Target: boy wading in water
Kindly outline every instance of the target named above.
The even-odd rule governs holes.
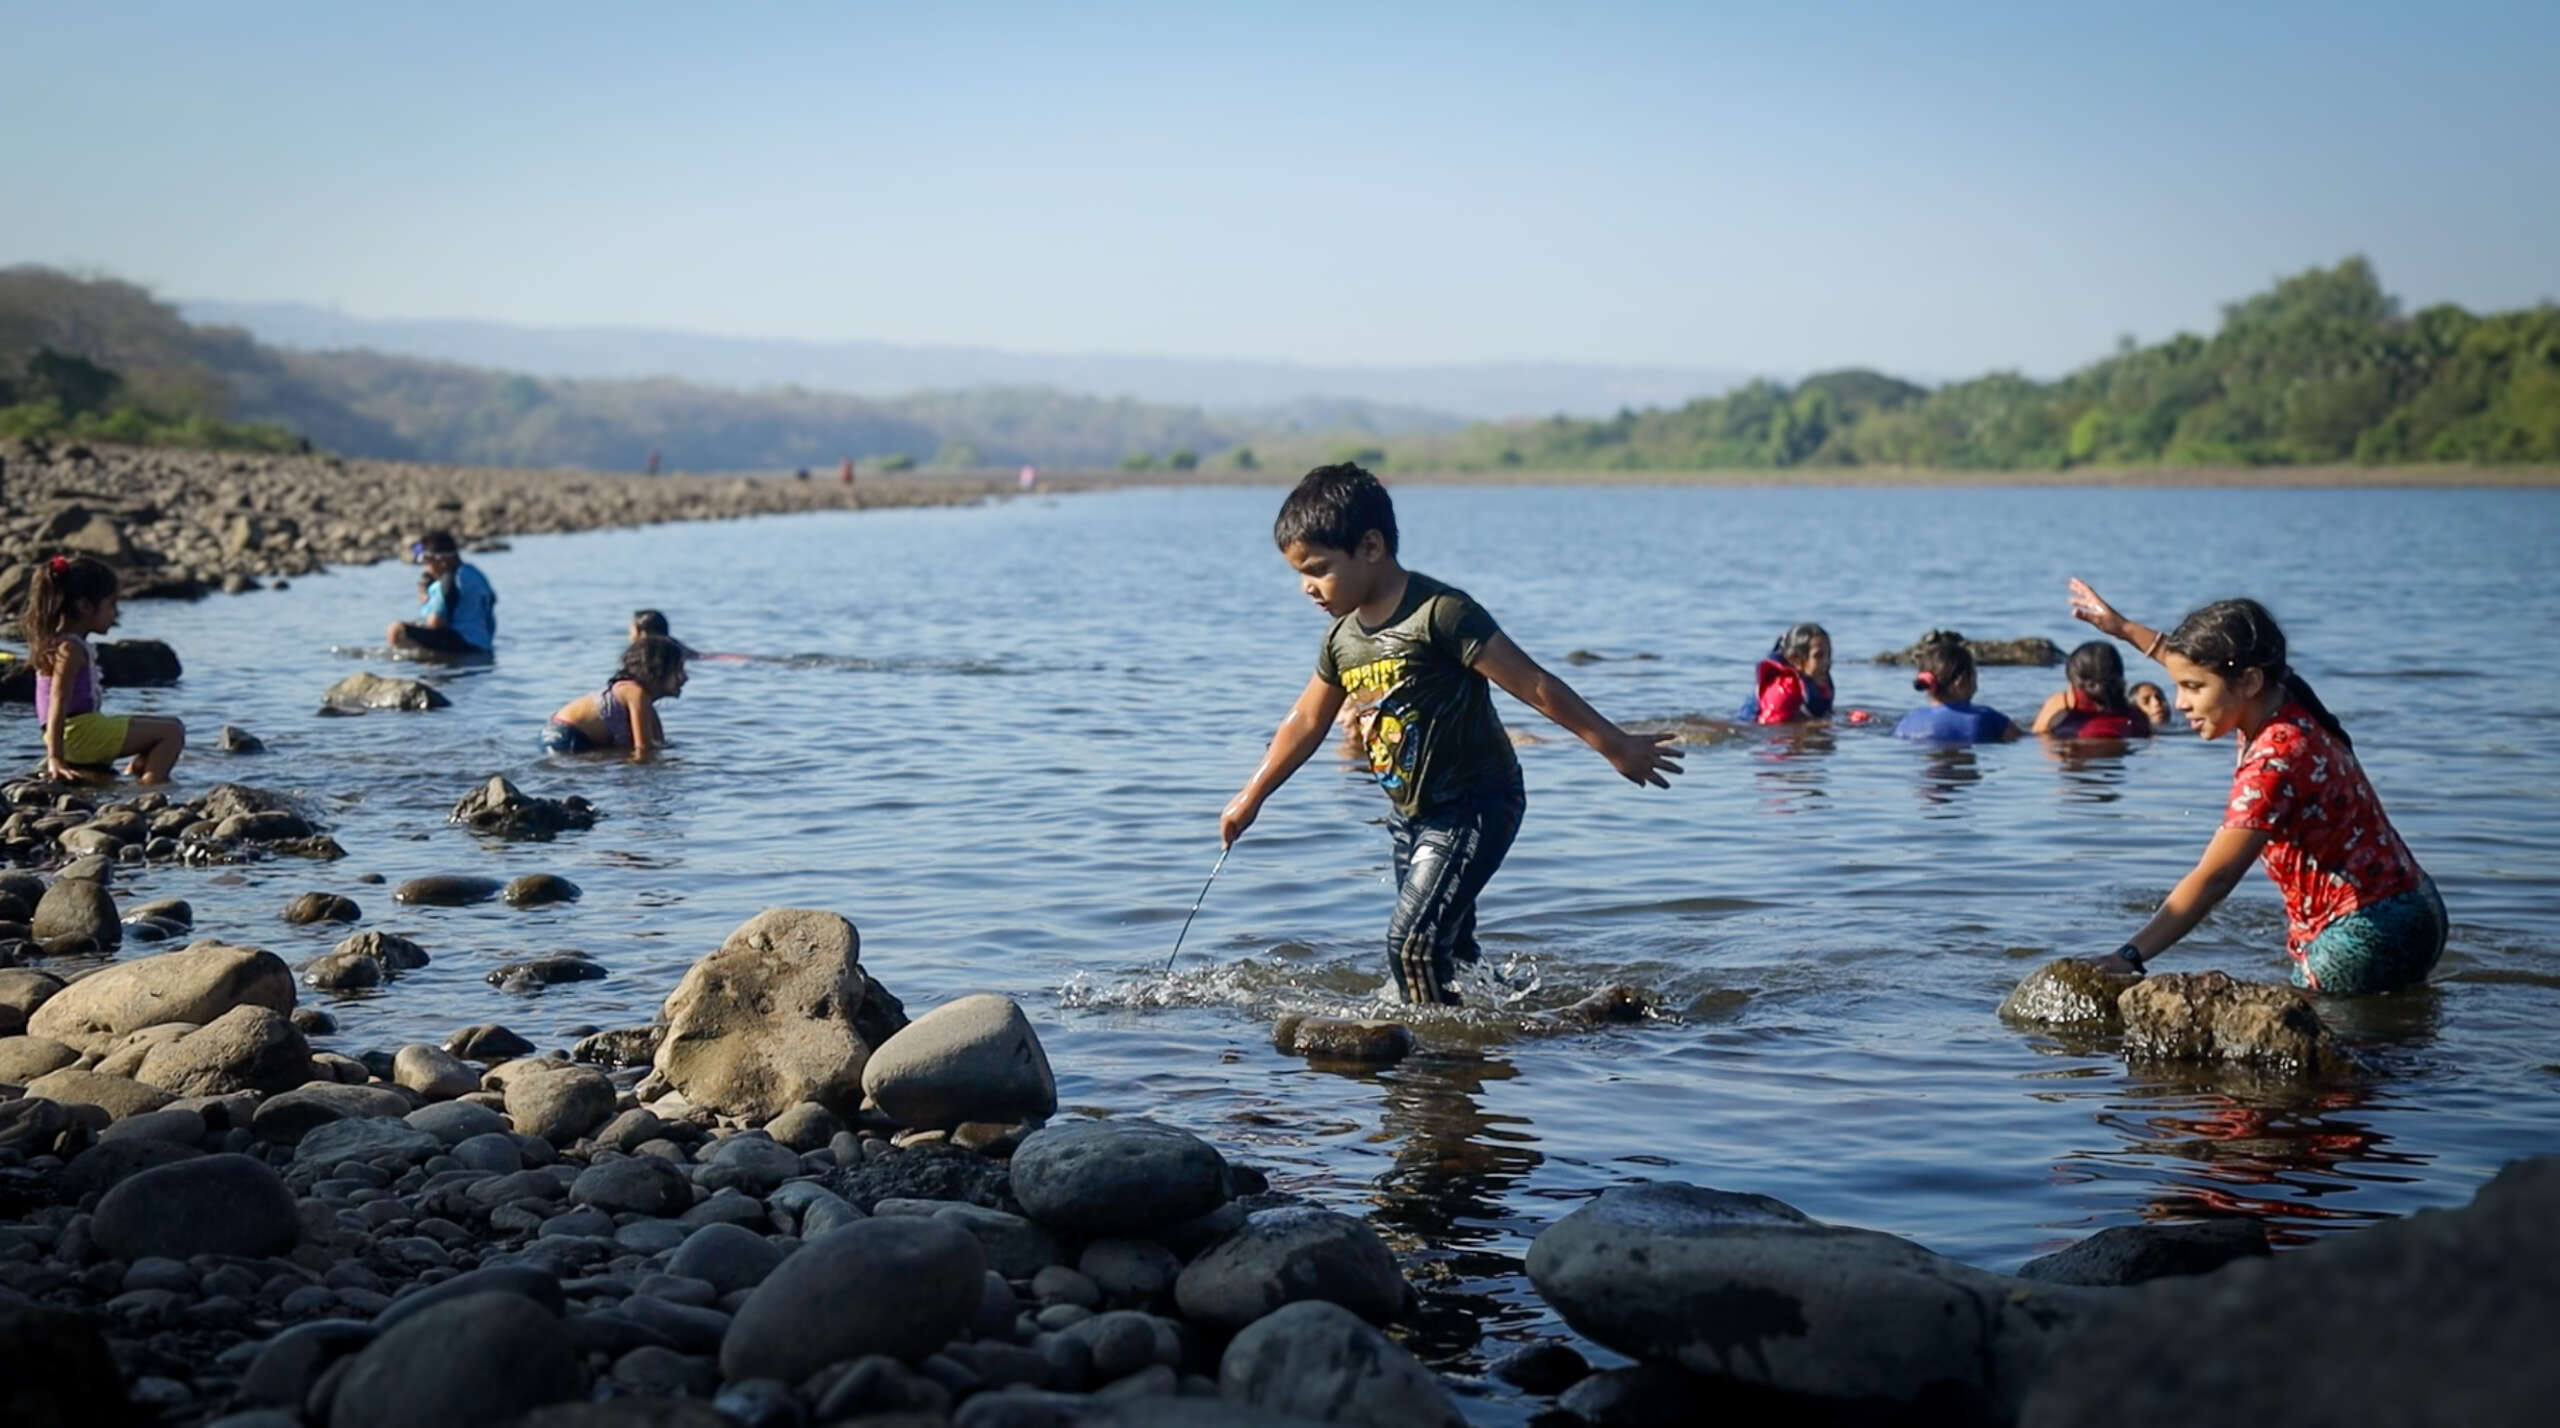
[[[1476,899],[1512,844],[1526,801],[1516,756],[1491,702],[1489,680],[1589,744],[1631,782],[1662,787],[1681,767],[1669,733],[1633,735],[1598,714],[1578,694],[1523,653],[1467,594],[1399,564],[1392,500],[1373,474],[1345,463],[1311,470],[1286,500],[1275,524],[1274,539],[1310,598],[1332,618],[1311,677],[1252,776],[1220,816],[1222,843],[1231,846],[1254,822],[1265,800],[1317,751],[1347,700],[1370,768],[1388,798],[1398,894],[1387,937],[1389,967],[1406,1002],[1456,1004],[1456,967],[1477,961]]]

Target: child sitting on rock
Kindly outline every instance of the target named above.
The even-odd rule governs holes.
[[[2021,736],[2018,726],[2000,711],[1970,703],[1978,685],[1975,661],[1961,634],[1933,629],[1923,637],[1915,652],[1916,673],[1912,685],[1927,694],[1931,703],[1902,717],[1894,732],[1902,738],[1944,745],[2015,740]]]
[[[541,741],[545,753],[578,754],[625,749],[633,762],[643,761],[665,743],[664,731],[655,707],[657,700],[678,697],[687,681],[685,647],[664,635],[643,635],[626,646],[616,672],[600,691],[571,701],[552,716]]]
[[[86,638],[110,630],[119,615],[119,584],[115,571],[93,558],[56,555],[38,565],[29,582],[22,622],[35,672],[35,705],[42,724],[47,774],[52,778],[84,782],[108,781],[104,773],[118,756],[133,755],[127,772],[143,784],[165,783],[185,744],[184,726],[176,719],[150,715],[112,716],[101,710],[98,667]]]

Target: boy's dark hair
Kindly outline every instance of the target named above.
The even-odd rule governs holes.
[[[1960,633],[1944,630],[1931,630],[1924,635],[1916,648],[1914,660],[1917,671],[1913,680],[1913,687],[1942,698],[1949,688],[1975,671],[1975,660]]]
[[[432,530],[421,537],[418,544],[423,554],[436,555],[459,554],[458,542],[450,531]]]
[[[2066,663],[2066,678],[2071,688],[2092,700],[2104,712],[2123,713],[2129,708],[2122,658],[2112,641],[2092,639],[2073,649]]]
[[[2249,669],[2261,670],[2271,684],[2279,684],[2342,744],[2352,750],[2352,741],[2306,681],[2290,669],[2285,636],[2266,608],[2250,598],[2217,601],[2189,613],[2163,641],[2163,647],[2196,664],[2211,668],[2227,677]]]
[[[1348,551],[1356,549],[1364,533],[1378,531],[1389,556],[1398,551],[1398,535],[1393,505],[1385,488],[1370,471],[1350,462],[1317,467],[1306,474],[1285,500],[1274,525],[1274,541],[1282,550],[1299,543]]]
[[[654,609],[641,609],[634,612],[631,626],[642,635],[666,637],[670,634],[668,622],[663,613]]]
[[[653,687],[664,683],[683,670],[686,663],[685,647],[671,638],[661,635],[644,635],[628,644],[622,655],[614,679],[637,681]]]
[[[86,555],[55,555],[38,562],[28,582],[21,622],[31,660],[41,669],[50,669],[50,647],[60,636],[60,625],[75,607],[93,606],[119,592],[119,581],[114,569]]]

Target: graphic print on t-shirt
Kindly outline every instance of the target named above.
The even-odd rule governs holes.
[[[1381,787],[1392,794],[1407,787],[1413,774],[1412,755],[1406,737],[1412,711],[1397,689],[1409,661],[1399,654],[1341,671],[1342,684],[1353,710],[1353,722],[1371,772]]]

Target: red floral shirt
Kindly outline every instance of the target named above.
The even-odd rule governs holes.
[[[2222,826],[2270,833],[2261,862],[2283,896],[2289,921],[2288,947],[2295,957],[2338,917],[2416,888],[2422,871],[2392,825],[2353,753],[2295,701],[2288,699],[2262,731],[2242,748]]]

